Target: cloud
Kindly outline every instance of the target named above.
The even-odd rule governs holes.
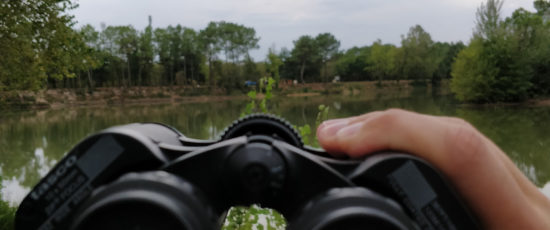
[[[343,48],[366,45],[379,38],[386,42],[397,44],[400,42],[400,35],[407,33],[409,27],[419,24],[432,35],[433,39],[439,41],[468,41],[474,28],[475,12],[482,0],[415,0],[396,0],[392,1],[380,0],[260,0],[159,0],[155,1],[145,0],[95,0],[93,1],[80,1],[81,7],[73,11],[80,24],[90,23],[98,28],[101,22],[111,25],[124,25],[131,24],[140,29],[147,25],[147,16],[152,14],[154,27],[163,27],[178,24],[198,30],[203,28],[211,21],[229,21],[254,27],[261,38],[260,42],[261,50],[252,52],[254,59],[263,59],[268,48],[273,44],[279,47],[293,48],[292,41],[303,35],[314,35],[324,32],[331,32],[340,40]],[[532,2],[523,0],[506,0],[503,7],[503,16],[509,16],[515,9],[522,7],[533,11]]]

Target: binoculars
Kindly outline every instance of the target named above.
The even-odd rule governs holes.
[[[277,210],[287,218],[289,229],[325,230],[334,229],[480,229],[478,221],[441,173],[425,161],[409,154],[388,151],[372,154],[362,159],[336,158],[321,150],[304,145],[300,136],[289,123],[273,115],[255,114],[237,120],[225,130],[219,140],[200,140],[188,138],[175,129],[159,123],[139,123],[113,127],[87,137],[73,148],[30,192],[20,204],[15,217],[16,230],[31,229],[47,230],[56,229],[176,229],[200,230],[220,229],[224,216],[231,206],[256,204]]]

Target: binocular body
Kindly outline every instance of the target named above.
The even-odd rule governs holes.
[[[289,229],[352,229],[374,227],[378,229],[479,229],[477,220],[441,174],[427,162],[408,154],[392,152],[375,153],[363,159],[343,159],[332,157],[323,151],[303,145],[300,137],[290,125],[281,119],[270,115],[252,115],[239,120],[225,130],[221,138],[215,141],[190,139],[171,127],[154,123],[132,124],[110,128],[86,138],[72,149],[29,193],[16,212],[15,226],[17,230],[28,229],[48,230],[53,229],[219,229],[225,213],[231,206],[257,204],[277,210],[287,218]]]

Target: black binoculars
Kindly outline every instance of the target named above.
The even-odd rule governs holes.
[[[15,226],[17,230],[30,229],[48,230],[55,229],[173,229],[203,230],[220,229],[225,214],[231,206],[256,204],[277,210],[287,218],[289,229],[323,230],[338,229],[480,229],[478,221],[441,173],[425,161],[407,154],[388,151],[372,154],[363,159],[346,159],[334,157],[321,150],[304,145],[299,134],[283,119],[271,115],[255,114],[236,121],[225,130],[219,140],[199,140],[188,138],[175,129],[162,124],[152,123],[129,124],[110,128],[86,138],[73,148],[30,192],[16,211]]]

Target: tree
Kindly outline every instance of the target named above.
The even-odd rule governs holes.
[[[138,49],[138,44],[137,31],[131,26],[117,26],[116,29],[118,33],[117,39],[115,41],[118,46],[119,52],[124,61],[126,61],[127,69],[127,76],[123,84],[127,86],[132,86],[132,75],[131,68],[132,64],[135,60]]]
[[[182,53],[185,77],[189,80],[194,81],[203,81],[199,74],[200,65],[202,62],[202,55],[200,51],[198,35],[196,31],[190,28],[184,28],[182,36]]]
[[[367,46],[363,47],[353,47],[349,49],[337,60],[336,67],[336,71],[340,76],[343,81],[373,80],[371,74],[367,69],[367,60],[370,54],[370,47]]]
[[[529,67],[525,72],[531,76],[530,80],[532,85],[530,94],[536,94],[543,95],[550,94],[550,55],[548,55],[550,52],[550,24],[545,22],[545,18],[550,13],[548,10],[550,6],[550,2],[539,1],[535,1],[535,6],[538,12],[534,13],[528,11],[520,8],[513,13],[511,17],[507,18],[504,23],[506,29],[512,33],[511,38],[518,43],[516,45],[519,52],[515,57],[515,61],[520,63],[523,68]],[[541,11],[546,13],[541,13]]]
[[[499,70],[497,69],[491,61],[486,58],[483,48],[483,40],[479,38],[471,39],[469,46],[463,50],[459,52],[456,60],[452,66],[452,72],[451,89],[459,100],[464,101],[483,102],[488,101],[487,95],[491,90]]]
[[[294,41],[294,48],[291,53],[292,57],[299,65],[299,70],[300,68],[299,74],[301,83],[305,83],[304,76],[306,74],[306,67],[310,66],[310,69],[318,69],[314,67],[319,66],[322,58],[320,55],[319,49],[315,40],[311,36],[305,35],[299,38],[298,40]]]
[[[550,1],[546,0],[535,0],[534,2],[534,6],[537,11],[537,14],[541,16],[543,16],[549,14],[550,14]]]
[[[84,59],[83,64],[87,67],[84,71],[87,76],[87,83],[89,92],[93,92],[94,85],[93,74],[93,70],[103,65],[103,59],[101,51],[100,34],[94,27],[88,24],[82,27],[79,32],[81,38],[82,38],[85,45],[81,46],[82,50],[81,53],[84,54]]]
[[[499,36],[499,32],[501,32],[501,27],[500,22],[501,24],[500,12],[504,1],[498,0],[487,0],[487,3],[481,3],[480,7],[476,10],[476,28],[474,32],[474,36],[478,36],[484,39],[492,39],[497,36]]]
[[[247,57],[248,53],[250,49],[255,49],[259,48],[258,43],[259,39],[260,38],[256,37],[254,28],[248,27],[241,25],[228,22],[222,21],[216,23],[217,25],[219,37],[222,46],[225,53],[226,58],[231,59],[234,63],[238,63],[241,56]]]
[[[401,46],[402,52],[399,53],[400,63],[402,65],[400,73],[403,78],[407,79],[416,80],[431,79],[434,72],[438,66],[437,59],[434,58],[433,51],[433,42],[430,35],[419,25],[417,25],[410,28],[406,37],[402,36]]]
[[[148,25],[144,31],[140,32],[139,37],[137,53],[138,65],[137,78],[137,85],[151,84],[151,79],[153,66],[154,52],[153,34],[152,23],[152,18],[150,15],[148,18]]]
[[[384,79],[392,78],[395,74],[396,70],[396,47],[392,45],[384,45],[381,40],[376,40],[373,44],[370,49],[370,54],[366,59],[367,66],[365,68],[366,71],[370,72],[371,75],[380,82]]]
[[[217,55],[222,49],[222,44],[219,33],[218,24],[214,22],[210,22],[207,27],[199,32],[199,36],[201,47],[203,53],[206,57],[206,61],[208,62],[208,78],[211,84],[216,83],[213,75],[213,62],[217,59]]]
[[[479,102],[518,101],[527,98],[533,85],[531,81],[532,71],[531,51],[533,47],[533,32],[537,23],[536,18],[532,18],[527,12],[521,9],[515,12],[512,18],[507,19],[506,22],[501,20],[499,11],[502,4],[499,0],[488,0],[486,4],[481,5],[477,13],[477,26],[469,46],[459,53],[451,72],[453,78],[451,82],[451,89],[460,100]],[[524,28],[526,25],[529,29]]]
[[[0,59],[0,89],[38,89],[46,86],[47,81],[55,82],[55,81],[74,77],[79,68],[79,64],[72,59],[77,52],[81,50],[82,41],[77,32],[72,29],[74,23],[72,15],[64,13],[77,6],[68,0],[30,0],[28,1],[1,1],[0,6],[0,48],[2,52]]]
[[[322,68],[323,68],[322,73],[322,78],[325,82],[327,81],[326,64],[326,63],[338,53],[338,48],[339,50],[340,43],[332,34],[328,33],[323,33],[316,36],[315,39],[316,42],[319,50],[319,54],[321,58]]]
[[[434,44],[434,54],[437,61],[439,63],[433,75],[432,80],[432,84],[437,84],[443,79],[447,79],[451,78],[451,70],[452,64],[458,54],[465,46],[462,42],[454,43],[438,42]]]
[[[171,78],[170,71],[166,71],[166,69],[172,70],[174,68],[172,67],[173,61],[171,60],[170,49],[171,47],[169,33],[167,29],[162,28],[158,28],[154,30],[154,40],[156,44],[155,47],[155,51],[158,56],[159,61],[163,68],[157,68],[157,73],[161,71],[161,80],[162,84],[172,84]]]

